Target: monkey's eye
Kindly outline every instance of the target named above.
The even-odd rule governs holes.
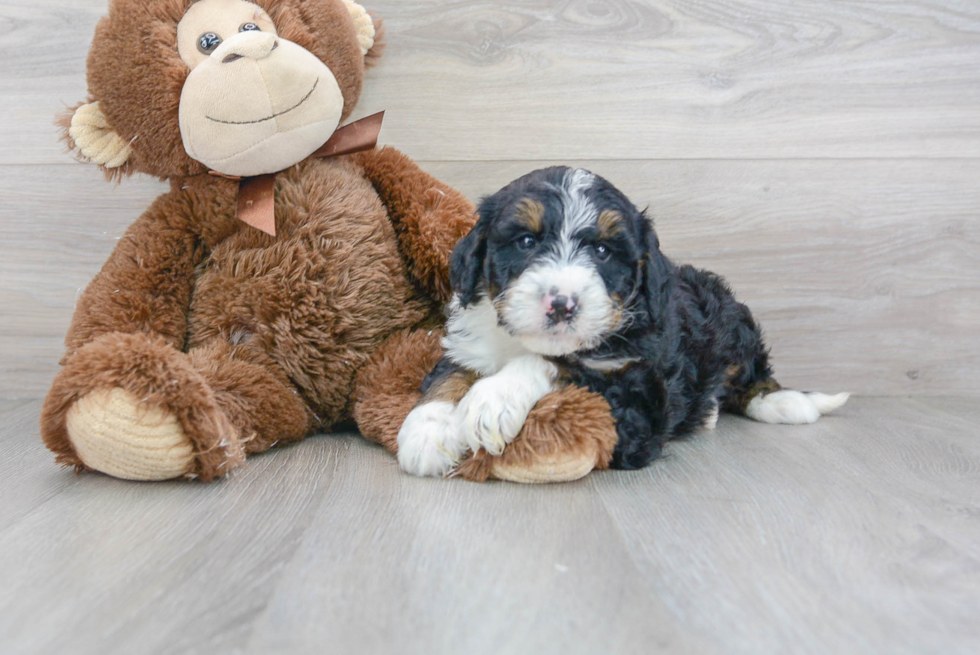
[[[200,36],[198,42],[198,48],[200,52],[206,55],[210,55],[220,44],[223,39],[215,33],[209,32]]]
[[[521,250],[528,251],[532,249],[536,246],[537,242],[533,236],[529,235],[525,235],[517,241],[517,247]]]
[[[239,30],[240,32],[255,31],[261,31],[260,27],[256,23],[249,22],[242,25]]]
[[[596,258],[600,261],[605,261],[609,259],[611,253],[608,247],[604,244],[599,244],[595,246]]]

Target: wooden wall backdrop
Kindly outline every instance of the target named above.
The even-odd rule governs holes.
[[[980,4],[971,0],[839,0],[572,0],[488,1],[379,0],[368,5],[387,20],[389,48],[380,67],[370,72],[357,116],[388,109],[382,140],[406,151],[439,177],[476,197],[535,167],[557,163],[586,166],[615,182],[655,216],[666,252],[725,274],[757,314],[772,340],[777,373],[786,384],[872,394],[975,394],[980,392],[980,53]],[[152,179],[132,178],[116,186],[64,154],[51,120],[58,111],[86,97],[84,62],[94,26],[106,9],[106,0],[4,0],[0,2],[0,370],[0,397],[41,397],[53,377],[76,296],[98,269],[123,231],[165,186]]]

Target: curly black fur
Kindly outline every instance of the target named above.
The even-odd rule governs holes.
[[[625,330],[610,336],[601,348],[554,360],[561,366],[564,380],[602,394],[611,405],[619,437],[611,466],[630,470],[643,467],[659,456],[664,442],[697,430],[718,407],[741,414],[753,389],[777,390],[762,335],[748,308],[737,301],[722,277],[690,266],[674,267],[656,250],[646,256],[663,260],[652,280],[665,298],[652,304],[663,314],[641,317]],[[633,357],[641,358],[621,371],[603,372],[581,365],[583,358],[615,359]]]
[[[616,468],[633,469],[643,467],[660,455],[664,443],[700,427],[718,409],[742,413],[755,395],[780,389],[772,374],[762,333],[746,306],[738,302],[721,276],[689,266],[676,266],[662,254],[652,222],[609,182],[595,175],[585,189],[569,168],[555,167],[528,174],[483,201],[477,226],[454,250],[451,279],[462,309],[487,298],[494,300],[529,268],[544,260],[571,209],[576,198],[594,214],[589,222],[582,217],[576,243],[593,258],[587,263],[600,274],[607,295],[616,300],[627,319],[615,331],[604,335],[598,347],[548,358],[558,365],[562,382],[583,386],[604,396],[612,407],[619,437],[612,464]],[[528,235],[527,218],[520,219],[518,208],[530,199],[541,209],[540,228],[535,220],[534,247],[516,248],[512,245]],[[623,221],[610,237],[597,227],[602,210],[614,211]],[[603,361],[627,363],[603,367]],[[567,186],[576,184],[573,199]]]

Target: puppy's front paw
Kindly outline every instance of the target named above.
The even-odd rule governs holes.
[[[403,470],[414,475],[439,477],[447,475],[454,469],[467,451],[466,441],[461,438],[459,424],[454,405],[447,402],[432,402],[417,407],[411,411],[398,433],[398,463]]]
[[[463,438],[474,453],[481,447],[493,455],[500,455],[504,449],[519,433],[531,409],[538,398],[529,398],[521,385],[514,385],[512,380],[491,377],[477,382],[468,393],[457,408]]]

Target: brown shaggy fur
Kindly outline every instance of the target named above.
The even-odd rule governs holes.
[[[532,469],[540,459],[576,461],[593,460],[597,469],[608,469],[617,438],[608,404],[602,396],[576,387],[566,387],[547,396],[532,410],[519,436],[500,456],[494,457],[482,450],[472,455],[457,468],[455,475],[469,480],[482,482],[493,476],[494,466]],[[376,352],[358,375],[356,388],[354,417],[363,435],[396,453],[398,432],[405,417],[420,400],[422,380],[441,358],[439,342],[443,335],[442,329],[401,333],[392,337],[384,347]]]
[[[372,68],[378,65],[387,45],[384,39],[386,33],[386,29],[383,25],[383,19],[374,17],[373,23],[375,28],[375,34],[374,43],[372,47],[366,54],[364,58],[364,68]]]
[[[496,458],[482,449],[458,467],[455,474],[469,480],[482,482],[493,476],[494,467],[532,469],[538,461],[558,457],[571,461],[594,460],[596,469],[608,469],[617,440],[615,426],[608,404],[602,396],[577,387],[565,387],[544,397],[530,413],[518,438]]]
[[[468,232],[474,221],[472,204],[448,186],[435,181],[427,174],[416,168],[408,157],[392,149],[360,153],[356,157],[387,208],[392,213],[404,256],[414,277],[422,282],[426,291],[443,303],[449,302],[452,293],[448,275],[450,255],[457,240]],[[400,183],[397,189],[385,182],[397,175]]]
[[[277,237],[271,237],[234,219],[235,182],[207,176],[188,178],[160,199],[128,230],[111,257],[80,298],[67,339],[66,367],[52,388],[52,396],[62,396],[67,383],[74,399],[95,388],[121,386],[143,397],[147,388],[167,408],[187,402],[216,403],[237,431],[232,440],[253,453],[350,419],[356,374],[391,335],[422,325],[437,325],[441,313],[430,289],[444,292],[449,270],[433,271],[433,262],[447,262],[451,245],[472,225],[472,206],[459,194],[429,178],[406,157],[384,149],[352,158],[304,161],[277,176],[276,203]],[[71,366],[94,338],[138,332],[156,336],[154,342],[170,349],[174,361],[187,365],[185,351],[215,389],[216,400],[130,379],[121,369],[114,384],[105,376],[84,385],[85,370]],[[370,181],[360,163],[377,160],[387,164],[386,196],[394,207],[386,208],[372,184],[386,185],[379,172]],[[45,435],[63,435],[64,413],[70,404],[44,416]],[[204,480],[221,473],[201,463],[198,473]],[[446,201],[433,203],[428,189],[444,189]],[[419,224],[434,235],[434,246],[422,243]],[[60,454],[68,443],[59,436],[48,440]],[[412,277],[413,262],[427,272],[427,281]],[[127,369],[124,349],[112,361]],[[438,342],[428,344],[434,361],[439,357]],[[406,261],[401,251],[421,253]],[[400,423],[408,410],[388,420]],[[433,256],[434,247],[446,250]],[[66,453],[62,461],[74,463]]]
[[[175,349],[161,337],[137,333],[109,332],[89,342],[71,357],[59,374],[42,407],[41,433],[46,445],[57,454],[57,462],[82,468],[82,464],[73,451],[65,424],[66,415],[73,403],[94,389],[120,388],[130,392],[147,404],[165,408],[174,414],[193,447],[196,455],[194,468],[189,472],[205,480],[210,480],[227,472],[242,462],[245,454],[243,445],[234,426],[220,407],[213,391],[185,354]]]
[[[474,225],[474,207],[462,195],[423,172],[409,157],[389,148],[326,160],[308,159],[276,175],[275,238],[235,219],[238,182],[209,175],[183,151],[178,125],[179,96],[187,71],[176,51],[175,28],[191,0],[112,0],[108,17],[99,24],[89,60],[89,88],[114,129],[133,142],[134,156],[122,173],[141,172],[171,179],[171,189],[135,221],[80,299],[67,336],[64,363],[43,406],[41,436],[62,463],[82,468],[67,433],[66,416],[73,404],[92,390],[119,388],[174,414],[197,454],[190,474],[210,481],[242,463],[244,457],[354,418],[364,435],[395,451],[398,428],[418,398],[421,379],[440,358],[441,305],[450,298],[449,261],[453,245]],[[345,116],[353,109],[361,89],[364,64],[352,23],[341,0],[257,0],[272,16],[282,36],[311,50],[333,70],[345,95]],[[603,440],[594,428],[610,417],[589,395],[572,395],[559,406],[537,410],[527,428],[529,443],[507,456],[533,458],[533,453],[568,447],[571,456],[581,456],[583,439]],[[373,64],[383,47],[380,38],[365,60]],[[558,439],[547,445],[552,428]]]
[[[178,111],[181,92],[189,71],[176,50],[177,25],[194,0],[112,0],[108,16],[99,21],[87,65],[89,101],[98,100],[110,126],[127,141],[132,141],[133,157],[117,174],[122,175],[140,172],[162,178],[189,176],[206,172],[206,167],[190,158],[184,150],[179,128]],[[345,104],[342,121],[354,110],[362,88],[365,62],[376,63],[384,46],[381,40],[362,58],[356,34],[346,8],[341,0],[302,2],[298,0],[255,0],[271,17],[280,36],[309,50],[324,62],[334,74],[344,96]]]
[[[354,418],[361,432],[365,437],[381,444],[391,452],[397,452],[397,435],[402,423],[421,396],[420,389],[423,379],[439,360],[442,355],[440,340],[443,334],[441,329],[399,333],[394,335],[385,345],[374,353],[358,375],[354,398]]]

